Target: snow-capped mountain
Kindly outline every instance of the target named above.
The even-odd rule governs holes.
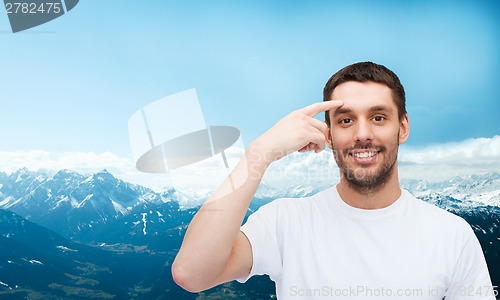
[[[500,173],[490,173],[481,175],[457,176],[446,181],[434,183],[418,180],[401,179],[401,184],[404,188],[408,189],[412,194],[419,198],[430,197],[434,195],[449,196],[455,199],[467,202],[472,205],[485,205],[500,206]],[[476,203],[470,203],[470,201],[474,202]]]
[[[90,228],[95,224],[106,223],[110,220],[116,219],[128,214],[136,207],[141,206],[158,205],[170,200],[164,198],[159,194],[147,188],[130,184],[116,178],[105,170],[89,176],[85,176],[72,171],[63,170],[51,175],[40,172],[32,172],[25,169],[21,169],[8,176],[4,176],[0,188],[0,208],[7,209],[60,233],[67,237],[71,237],[82,230]]]

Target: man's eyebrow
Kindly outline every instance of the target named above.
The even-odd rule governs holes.
[[[383,105],[377,105],[372,107],[371,106],[370,111],[374,112],[381,111],[391,112],[394,110],[391,107]]]
[[[352,111],[353,110],[347,107],[341,107],[336,110],[335,110],[333,115],[334,117],[338,115],[343,114],[351,113]]]
[[[372,107],[368,110],[371,112],[386,112],[388,113],[393,111],[393,109],[391,107],[383,105],[377,105]],[[341,107],[334,111],[333,117],[335,117],[342,114],[347,114],[352,113],[353,110],[351,108],[347,107]]]

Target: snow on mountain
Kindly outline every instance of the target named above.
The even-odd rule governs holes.
[[[47,177],[46,173],[36,172],[32,172],[25,168],[22,168],[13,173],[9,175],[0,176],[0,180],[2,180],[0,190],[1,195],[7,196],[11,196],[17,199],[18,198],[25,195],[27,191],[33,190],[43,179]]]
[[[28,219],[43,225],[65,236],[70,237],[82,230],[91,228],[93,224],[105,223],[110,220],[119,218],[130,213],[134,208],[139,206],[146,207],[152,205],[158,205],[170,200],[147,188],[131,184],[118,179],[105,170],[89,176],[84,175],[68,170],[62,170],[52,175],[41,172],[32,172],[26,169],[21,169],[7,176],[3,176],[0,189],[0,208],[11,210]]]
[[[485,205],[500,206],[500,173],[487,173],[489,174],[462,176],[456,176],[446,181],[431,183],[425,181],[406,179],[401,179],[401,185],[417,197],[421,198],[428,197],[432,197],[433,195],[448,196],[461,201],[472,201],[476,203],[476,205]]]
[[[187,194],[179,191],[173,188],[168,188],[160,192],[161,198],[165,201],[174,201],[178,203],[180,207],[185,209],[195,207],[202,205],[205,201],[210,195],[211,193],[207,193],[205,192],[196,194],[196,193],[191,194]]]
[[[129,214],[119,219],[113,220],[105,224],[96,224],[92,231],[87,234],[78,236],[80,242],[88,243],[109,249],[122,249],[123,245],[130,244],[147,248],[140,248],[145,251],[162,249],[162,251],[166,251],[171,248],[178,248],[182,240],[183,234],[187,226],[196,212],[198,208],[182,209],[176,201],[170,201],[154,207],[145,208],[141,207],[137,207]]]

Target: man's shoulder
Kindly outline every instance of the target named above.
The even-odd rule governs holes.
[[[429,225],[434,226],[442,230],[447,228],[451,230],[469,231],[471,230],[470,226],[465,219],[455,214],[435,205],[425,201],[417,198],[407,191],[405,192],[414,204],[415,214],[425,223]]]

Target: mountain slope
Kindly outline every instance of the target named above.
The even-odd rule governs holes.
[[[68,241],[57,234],[31,222],[11,212],[0,210],[0,258],[0,295],[9,295],[13,298],[36,293],[43,295],[48,299],[64,299],[68,297],[68,292],[75,293],[74,299],[85,298],[93,295],[105,298],[118,297],[126,297],[126,290],[109,277],[115,273],[115,269],[120,261],[115,254]]]

